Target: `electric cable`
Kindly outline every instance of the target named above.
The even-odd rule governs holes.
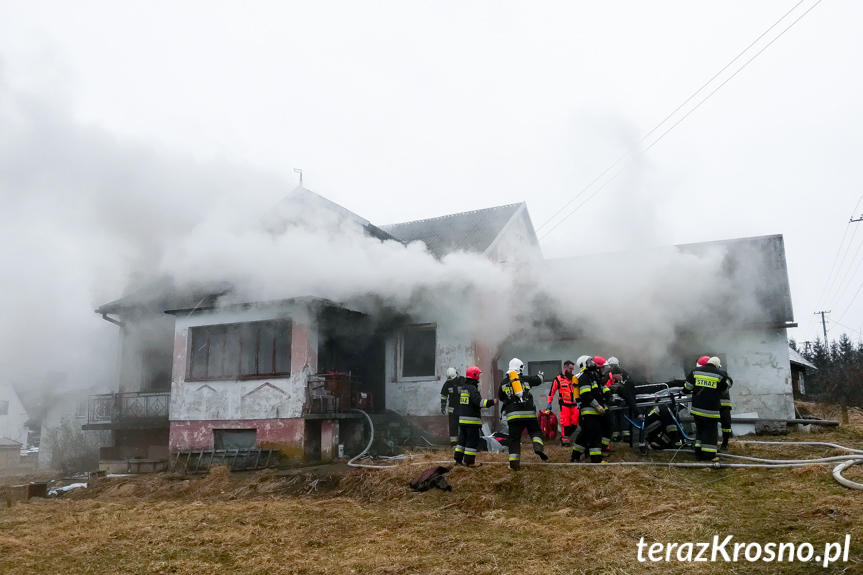
[[[769,42],[718,86],[645,148],[633,156],[631,160],[615,173],[603,184],[551,228],[538,238],[542,240],[610,183],[637,159],[649,150],[669,132],[696,110],[714,94],[785,33],[823,0],[818,0],[814,4]],[[597,181],[622,160],[633,153],[635,146],[615,162],[573,198],[537,229],[538,231],[549,223],[561,212],[591,187]],[[771,29],[783,20],[804,1],[801,0],[740,54],[731,61],[729,65],[735,61]],[[669,118],[666,118],[647,134],[649,135],[656,131]],[[691,100],[692,96],[676,110],[669,117]],[[704,87],[703,85],[693,96],[697,95]],[[647,136],[645,136],[637,145],[642,143]],[[706,85],[713,81],[713,77]]]

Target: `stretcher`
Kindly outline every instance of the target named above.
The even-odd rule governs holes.
[[[692,400],[691,395],[684,394],[682,387],[664,382],[650,383],[634,386],[637,413],[644,417],[640,420],[633,421],[627,412],[624,416],[627,422],[637,429],[638,433],[630,433],[630,447],[635,447],[636,435],[638,449],[643,454],[647,453],[648,448],[644,422],[649,411],[660,406],[667,406],[678,432],[684,443],[694,443],[694,438],[689,435],[683,427],[680,421],[680,413],[682,409],[688,412],[688,405]],[[629,410],[623,399],[616,396],[615,404],[608,408],[609,411]]]

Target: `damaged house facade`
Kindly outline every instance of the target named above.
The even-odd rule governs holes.
[[[250,302],[231,297],[232,286],[187,289],[166,281],[97,308],[96,312],[118,328],[122,346],[117,392],[91,397],[86,429],[111,431],[114,444],[103,449],[102,459],[154,461],[210,450],[252,450],[314,460],[334,458],[341,444],[349,454],[358,452],[368,439],[364,416],[353,408],[372,413],[382,433],[398,422],[431,438],[447,437],[446,420],[440,413],[440,391],[447,367],[477,365],[483,372],[481,393],[490,398],[510,357],[519,356],[531,370],[544,366],[548,380],[556,374],[563,360],[608,349],[608,341],[593,339],[575,329],[552,330],[546,340],[520,339],[518,332],[491,343],[475,326],[498,311],[477,295],[438,298],[437,303],[409,313],[385,305],[369,305],[376,294],[337,302],[314,293],[283,299]],[[785,330],[792,319],[782,236],[745,240],[767,250],[775,260],[775,280],[781,283],[771,322],[706,333],[677,334],[674,370],[668,364],[640,366],[646,377],[680,377],[689,356],[710,348],[723,357],[735,379],[736,409],[757,411],[767,417],[792,417],[793,409]],[[459,251],[474,254],[505,267],[529,261],[554,268],[556,260],[544,261],[525,202],[381,227],[303,188],[295,189],[282,203],[311,205],[332,215],[339,226],[347,226],[381,242],[422,242],[437,260]],[[266,225],[277,232],[285,224],[279,205]],[[499,420],[496,413],[488,418],[493,429]],[[726,248],[733,255],[733,241]]]

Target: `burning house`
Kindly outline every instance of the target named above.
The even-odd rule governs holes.
[[[584,353],[614,352],[626,363],[626,349],[647,377],[677,377],[692,355],[707,349],[726,356],[739,402],[770,416],[785,416],[793,411],[787,360],[778,363],[777,349],[787,350],[785,331],[792,316],[781,236],[757,238],[711,250],[719,271],[745,282],[745,275],[735,273],[737,246],[755,246],[771,256],[767,281],[779,287],[758,301],[771,309],[762,322],[738,323],[741,298],[733,298],[734,286],[706,312],[686,320],[667,318],[667,342],[660,359],[645,357],[635,343],[620,344],[625,322],[609,332],[601,317],[548,305],[549,298],[590,301],[574,283],[564,295],[536,292],[535,277],[546,277],[566,261],[544,260],[525,203],[515,204],[380,227],[308,190],[299,187],[266,216],[263,227],[276,238],[314,221],[334,252],[363,259],[368,276],[341,275],[327,263],[328,254],[311,254],[327,276],[325,285],[311,283],[308,270],[297,269],[276,281],[261,280],[248,287],[238,277],[200,278],[208,281],[162,282],[100,307],[95,311],[118,328],[123,343],[117,392],[91,397],[86,429],[111,430],[114,444],[103,451],[103,459],[136,457],[143,460],[217,451],[255,453],[255,464],[276,454],[316,460],[334,457],[339,444],[354,452],[365,441],[362,416],[351,409],[357,407],[377,415],[384,431],[406,427],[430,437],[446,437],[446,422],[439,410],[439,393],[447,367],[479,366],[483,372],[481,393],[489,397],[500,378],[500,368],[515,354],[534,370],[543,366],[550,379],[563,360]],[[417,261],[424,266],[386,277],[375,288],[372,279],[387,267],[406,266]],[[348,241],[332,246],[336,230],[350,230]],[[358,245],[379,246],[373,256],[351,251]],[[682,246],[690,260],[698,260],[698,246]],[[721,322],[724,316],[729,322],[703,331],[703,322]],[[477,280],[492,288],[476,290]],[[634,315],[629,325],[641,323]]]

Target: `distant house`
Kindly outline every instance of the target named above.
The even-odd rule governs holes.
[[[233,300],[231,285],[186,287],[163,282],[97,308],[96,312],[118,328],[122,342],[121,373],[116,393],[91,397],[86,429],[111,431],[115,455],[144,454],[166,446],[172,454],[212,450],[275,449],[286,455],[314,459],[333,457],[337,444],[361,445],[363,416],[349,410],[354,405],[375,413],[390,412],[430,436],[446,437],[446,422],[439,412],[439,393],[447,366],[478,365],[484,373],[481,390],[487,398],[493,394],[506,361],[517,353],[532,369],[544,361],[549,378],[561,361],[599,344],[566,328],[548,341],[519,341],[517,333],[494,348],[466,325],[465,319],[502,313],[478,295],[444,299],[411,314],[381,306],[366,306],[362,298],[338,302],[314,294],[267,301]],[[435,258],[442,259],[455,252],[478,254],[494,262],[515,266],[522,262],[544,260],[525,203],[521,203],[380,227],[310,191],[298,187],[267,218],[266,227],[277,232],[287,226],[294,203],[326,212],[334,218],[327,225],[351,227],[380,242],[423,242]],[[656,377],[678,376],[693,354],[721,354],[735,377],[738,403],[768,416],[788,416],[791,396],[789,369],[773,365],[791,318],[786,275],[776,272],[781,302],[773,323],[735,328],[734,332],[683,334],[674,367],[643,365]],[[771,250],[778,270],[785,270],[781,236],[744,241]]]
[[[790,347],[788,349],[792,382],[792,386],[794,397],[798,398],[806,395],[805,379],[807,374],[810,374],[818,368],[807,360],[797,351]]]
[[[0,382],[0,438],[5,438],[17,442],[26,446],[28,439],[28,430],[26,424],[29,418],[25,408],[13,386],[8,383],[4,383]]]

